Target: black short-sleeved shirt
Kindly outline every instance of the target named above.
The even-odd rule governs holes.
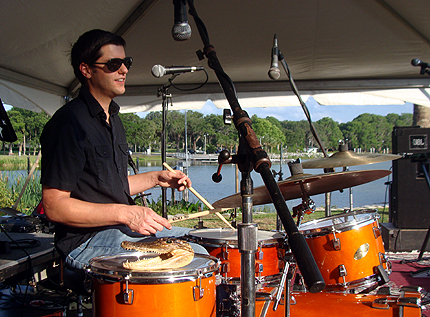
[[[71,192],[71,197],[94,203],[111,203],[130,204],[134,203],[130,196],[127,175],[128,149],[124,128],[118,115],[119,107],[113,100],[109,106],[110,124],[106,123],[106,116],[101,106],[91,94],[87,88],[82,87],[78,97],[68,103],[58,110],[46,125],[41,136],[42,153],[41,170],[41,183],[44,185]],[[85,228],[78,228],[57,224],[55,238],[57,249],[63,257],[97,232],[107,227]]]

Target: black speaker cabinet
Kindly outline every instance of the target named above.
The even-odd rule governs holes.
[[[393,154],[405,154],[405,157],[393,161],[392,186],[390,192],[390,221],[396,227],[400,229],[406,228],[411,229],[427,229],[430,224],[430,190],[425,179],[422,162],[427,171],[429,167],[425,160],[429,151],[430,128],[410,127],[394,127],[392,134],[392,142]],[[424,159],[420,158],[419,154],[423,154]]]

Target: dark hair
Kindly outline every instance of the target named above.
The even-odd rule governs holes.
[[[124,39],[120,36],[116,34],[98,29],[88,31],[81,35],[78,39],[73,45],[71,51],[71,62],[75,75],[83,85],[85,82],[85,78],[82,74],[79,68],[81,63],[85,63],[91,65],[98,60],[101,56],[100,49],[104,46],[110,44],[118,45],[125,47],[126,43]]]

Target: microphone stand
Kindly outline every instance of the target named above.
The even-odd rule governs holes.
[[[261,176],[269,192],[274,205],[280,217],[289,239],[288,240],[298,265],[310,292],[319,292],[325,287],[325,283],[304,237],[298,230],[296,226],[280,190],[270,170],[271,163],[266,152],[262,148],[251,125],[251,120],[246,112],[240,108],[233,82],[223,70],[217,58],[215,48],[210,44],[207,31],[202,21],[198,16],[194,6],[193,0],[187,0],[190,8],[189,12],[193,17],[204,45],[204,51],[199,54],[200,58],[207,57],[209,67],[213,69],[228,101],[233,112],[233,121],[239,133],[239,137],[244,148],[242,151],[246,152],[247,158],[252,166]],[[248,291],[242,289],[241,299],[242,316],[255,316],[255,296],[250,296]],[[248,207],[253,205],[250,203],[251,195],[242,198],[246,205],[243,216],[245,221],[242,226],[249,228],[247,232],[253,239],[257,232],[249,221],[252,219],[252,214]],[[252,288],[249,284],[254,284],[255,276],[255,271],[250,278],[250,272],[244,272],[245,268],[242,266],[241,272],[248,273],[241,277],[241,285]],[[239,243],[241,255],[241,263],[246,261],[244,258],[244,252],[250,252],[249,250],[245,250],[244,246]],[[242,284],[242,279],[248,280]],[[248,265],[252,261],[248,258]],[[239,237],[242,232],[239,229]],[[249,237],[241,237],[245,240]]]
[[[284,59],[282,52],[278,48],[278,58],[282,65],[288,77],[292,91],[297,97],[309,123],[311,132],[318,144],[323,153],[324,157],[328,157],[328,153],[327,153],[317,132],[312,121],[309,111],[305,103],[301,97],[296,86],[291,74],[288,66]],[[331,216],[331,193],[325,193],[325,216]],[[329,173],[336,171],[332,168],[325,168],[323,173]]]
[[[172,80],[179,74],[174,74],[169,80],[169,84],[166,84],[159,88],[157,94],[158,97],[162,96],[162,139],[161,146],[162,166],[162,170],[166,169],[163,164],[166,162],[166,145],[167,135],[166,131],[167,117],[168,103],[172,104],[172,95],[168,93],[168,89],[172,84]],[[161,186],[162,194],[162,202],[161,209],[162,217],[167,218],[167,188]]]

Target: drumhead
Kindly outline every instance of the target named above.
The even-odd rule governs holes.
[[[228,243],[231,247],[238,246],[238,230],[235,230],[227,228],[210,228],[206,229],[202,229],[192,230],[187,235],[203,245],[222,245]],[[278,243],[280,239],[285,239],[285,234],[280,232],[276,232],[261,230],[257,230],[257,237],[259,245],[265,245],[274,244]]]
[[[109,280],[113,280],[118,281],[122,280],[126,277],[132,282],[150,284],[161,284],[176,283],[186,281],[194,280],[203,275],[206,277],[213,275],[210,273],[217,271],[219,267],[219,260],[212,256],[195,253],[192,262],[186,266],[180,268],[149,271],[130,270],[123,267],[123,262],[127,261],[131,262],[136,260],[154,257],[154,253],[135,252],[116,255],[101,256],[90,259],[86,272],[91,276]]]
[[[305,235],[320,235],[329,233],[334,230],[337,232],[341,232],[360,228],[374,222],[375,220],[379,218],[379,214],[374,210],[356,210],[358,211],[349,212],[314,220],[307,222],[301,224],[298,229]]]

